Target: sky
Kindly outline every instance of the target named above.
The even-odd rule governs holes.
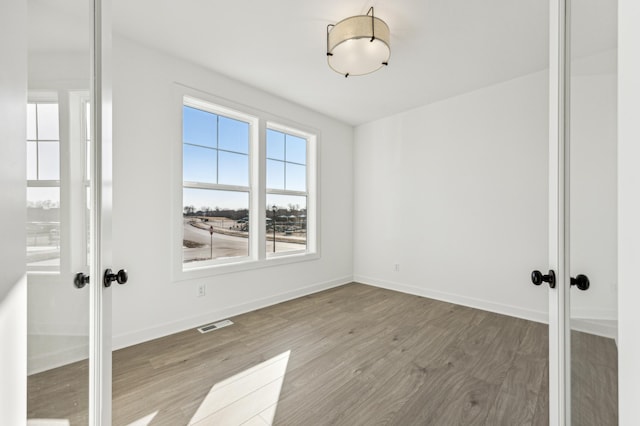
[[[185,181],[242,186],[249,187],[249,123],[243,122],[187,106],[183,106],[183,177]],[[267,157],[267,189],[306,191],[306,143],[305,139],[274,130],[268,128],[266,141]],[[185,188],[183,192],[183,206],[193,205],[198,210],[204,207],[226,209],[249,209],[248,192],[239,192],[203,189]],[[306,197],[279,196],[271,195],[267,202],[268,206],[276,203],[284,209],[291,203],[306,207]]]

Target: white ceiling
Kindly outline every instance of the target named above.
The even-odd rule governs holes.
[[[285,0],[260,1],[182,0],[113,0],[113,32],[195,63],[351,124],[356,125],[542,69],[548,65],[548,1],[539,0],[394,0],[380,1],[328,0],[319,1]],[[326,64],[326,26],[349,16],[365,13],[373,5],[376,15],[387,22],[391,30],[392,53],[389,66],[367,76],[346,78],[332,71]],[[573,55],[581,57],[614,48],[616,44],[616,0],[581,0],[575,3],[573,14]],[[87,29],[77,23],[86,11],[68,6],[84,0],[66,1],[63,10],[53,11],[48,0],[29,0],[30,14],[31,48],[35,50],[50,49],[57,46],[79,47],[78,36],[70,30],[75,26],[80,32]],[[70,25],[51,25],[47,15],[55,12]]]

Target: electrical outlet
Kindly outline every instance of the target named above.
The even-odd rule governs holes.
[[[206,295],[206,285],[204,284],[200,284],[198,287],[198,297],[202,297]]]
[[[395,263],[394,266],[394,272],[400,272],[400,265],[399,263]]]

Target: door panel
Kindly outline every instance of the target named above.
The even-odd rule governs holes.
[[[28,419],[63,419],[72,424],[87,424],[89,398],[90,308],[90,286],[81,280],[74,284],[75,273],[89,273],[90,178],[87,160],[92,150],[90,55],[91,46],[90,3],[86,1],[60,2],[42,2],[30,1],[28,6],[29,50],[27,124],[27,214],[28,328]],[[51,395],[61,396],[64,404],[52,404]]]
[[[570,267],[573,283],[570,296],[571,320],[571,416],[573,425],[617,425],[617,347],[614,340],[617,330],[617,173],[616,97],[617,77],[616,60],[617,9],[615,0],[601,1],[577,1],[571,3],[570,40],[571,61],[570,68],[570,172]]]
[[[96,277],[95,285],[91,287],[90,322],[91,331],[90,348],[91,355],[90,372],[90,401],[89,420],[91,425],[111,425],[112,374],[111,329],[111,286],[106,281],[107,269],[112,267],[112,226],[112,119],[111,56],[111,0],[93,0],[91,14],[93,25],[93,40],[91,60],[92,72],[92,108],[94,147],[91,160],[92,170],[91,261],[91,274]]]
[[[29,189],[27,235],[29,278],[29,342],[28,419],[58,419],[63,424],[111,424],[111,354],[110,333],[111,315],[110,292],[103,284],[103,272],[111,260],[111,99],[109,59],[111,33],[108,1],[75,0],[54,4],[32,1],[29,5],[29,91],[27,152],[27,176]]]
[[[549,289],[549,425],[567,425],[570,421],[570,404],[568,400],[568,386],[570,386],[569,345],[569,288],[567,284],[569,278],[568,267],[568,178],[567,171],[568,147],[567,143],[568,130],[567,125],[568,101],[567,90],[568,64],[566,60],[567,40],[568,0],[550,0],[549,38],[549,269],[555,272],[555,283]]]

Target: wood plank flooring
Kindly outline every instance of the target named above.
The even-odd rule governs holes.
[[[235,325],[205,334],[190,330],[113,352],[113,425],[267,425],[546,425],[548,421],[548,341],[546,325],[359,284],[351,284],[231,318]],[[574,331],[574,425],[617,425],[617,352],[612,340]],[[80,362],[29,377],[28,418],[68,419],[71,425],[86,424],[87,362]]]

